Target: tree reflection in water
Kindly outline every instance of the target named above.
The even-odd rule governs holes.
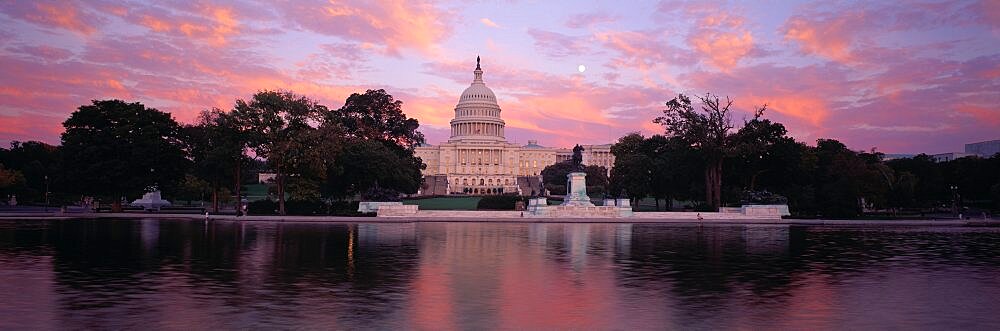
[[[1000,232],[993,229],[935,228],[833,228],[770,226],[687,226],[643,224],[548,224],[444,223],[344,224],[201,222],[146,219],[142,220],[0,221],[0,329],[51,328],[222,328],[275,327],[479,329],[483,328],[532,329],[728,328],[747,327],[811,328],[865,328],[946,326],[957,319],[976,327],[1000,327],[1000,318],[994,314],[1000,294],[1000,281],[989,276],[1000,274]]]

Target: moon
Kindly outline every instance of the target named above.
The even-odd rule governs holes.
[[[585,66],[581,64],[581,65],[578,66],[578,70],[581,74],[582,73],[586,70],[586,66]]]

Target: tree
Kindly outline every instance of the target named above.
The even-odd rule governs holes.
[[[219,193],[221,187],[234,185],[238,200],[240,192],[240,179],[243,166],[248,160],[244,152],[247,143],[244,134],[240,129],[239,124],[234,116],[219,109],[214,108],[200,113],[197,124],[184,126],[186,146],[193,163],[192,171],[197,177],[210,185],[213,212],[219,213]]]
[[[920,154],[910,158],[903,158],[886,161],[886,164],[896,172],[900,173],[904,172],[913,174],[917,179],[914,191],[914,202],[917,206],[930,207],[941,201],[950,200],[951,196],[948,180],[942,172],[942,165],[934,161],[933,158],[925,154]]]
[[[363,199],[374,199],[379,200],[397,198],[399,193],[413,194],[418,190],[422,182],[421,172],[423,165],[420,159],[412,156],[411,152],[401,146],[373,140],[351,140],[346,143],[334,167],[329,168],[327,177],[329,194],[336,196],[350,196],[361,195]]]
[[[424,142],[424,135],[418,131],[419,123],[416,119],[408,118],[402,110],[402,101],[396,100],[384,90],[368,90],[362,94],[354,93],[345,100],[344,106],[327,114],[322,128],[339,132],[342,139],[343,159],[333,163],[335,167],[327,171],[328,178],[326,190],[329,194],[342,197],[360,195],[365,199],[381,200],[388,199],[398,199],[399,193],[415,193],[422,183],[421,171],[424,167],[423,162],[414,155],[414,147]]]
[[[183,178],[188,163],[183,150],[180,127],[170,114],[146,107],[140,103],[129,103],[119,100],[94,100],[92,104],[79,107],[63,124],[65,131],[61,136],[65,166],[66,180],[78,193],[93,194],[113,199],[115,210],[120,210],[120,197],[141,195],[149,186],[157,186],[169,191]]]
[[[615,164],[611,171],[610,190],[611,194],[617,196],[626,196],[634,202],[646,197],[651,190],[652,162],[647,154],[643,152],[643,145],[645,138],[636,131],[620,138],[618,142],[611,147],[611,151],[615,158]]]
[[[695,180],[700,180],[701,161],[680,138],[657,135],[646,138],[638,133],[631,133],[621,138],[610,148],[615,157],[615,165],[612,169],[609,190],[612,195],[621,196],[624,192],[635,201],[650,196],[654,197],[659,211],[659,199],[667,201],[666,208],[671,208],[669,202],[675,198],[687,198],[691,196],[692,186]]]
[[[863,211],[862,207],[883,208],[886,204],[886,196],[890,190],[890,185],[896,181],[890,169],[881,164],[878,156],[866,153],[858,153],[850,150],[843,144],[838,141],[829,139],[819,139],[815,151],[817,160],[814,181],[817,188],[815,195],[818,212],[824,216],[837,217],[853,217],[858,215]]]
[[[760,175],[768,171],[766,157],[770,156],[774,145],[788,142],[792,139],[786,136],[787,131],[781,123],[777,123],[761,117],[766,106],[758,108],[752,120],[745,121],[744,126],[737,131],[733,138],[734,155],[730,155],[744,172],[741,177],[745,180],[743,189],[754,192],[757,188],[757,180]]]
[[[419,123],[416,119],[407,117],[402,111],[402,101],[396,100],[382,88],[377,90],[368,90],[363,94],[351,94],[340,109],[330,112],[327,120],[338,124],[344,128],[346,135],[350,138],[355,138],[388,141],[407,148],[411,148],[424,142],[424,135],[417,130]]]
[[[675,98],[666,103],[667,108],[663,110],[664,115],[654,119],[654,123],[663,125],[668,136],[680,138],[687,144],[699,152],[704,161],[704,167],[706,202],[714,209],[720,208],[722,201],[722,168],[724,158],[731,155],[737,151],[731,116],[730,108],[734,102],[727,98],[724,103],[716,96],[708,94],[702,97],[698,97],[701,103],[700,112],[695,110],[691,103],[691,99],[681,93]],[[763,113],[766,105],[757,109],[754,120],[757,120]]]
[[[253,95],[249,101],[237,100],[233,112],[241,132],[248,132],[248,145],[255,152],[256,156],[266,159],[275,172],[278,192],[279,214],[285,215],[285,186],[289,175],[306,168],[312,168],[323,161],[316,161],[324,155],[318,148],[311,148],[326,142],[318,138],[313,124],[319,123],[328,112],[327,108],[308,98],[284,91],[262,91]]]
[[[44,201],[47,191],[64,193],[61,189],[62,183],[61,164],[61,153],[58,147],[37,141],[12,141],[10,150],[0,149],[0,164],[5,165],[7,169],[17,171],[21,176],[22,180],[17,187],[17,193],[21,201]]]
[[[887,200],[889,206],[896,209],[916,206],[915,193],[919,180],[913,173],[903,171],[897,174],[897,175],[889,193]]]
[[[20,171],[5,168],[3,164],[0,164],[0,194],[3,194],[5,198],[7,194],[12,194],[19,188],[24,185],[25,180],[24,177]]]
[[[545,185],[545,188],[554,194],[566,194],[567,190],[566,183],[568,174],[575,171],[573,161],[571,159],[551,165],[547,166],[542,170],[540,174]],[[588,193],[603,194],[608,184],[607,168],[592,165],[585,166],[583,170],[586,174],[585,180]]]
[[[671,199],[688,199],[696,196],[691,192],[698,188],[696,182],[700,180],[701,168],[700,161],[695,153],[677,137],[668,137],[661,135],[653,135],[643,141],[641,151],[650,159],[650,195],[655,199],[657,211],[659,208],[659,200],[664,200],[666,209],[671,209]]]

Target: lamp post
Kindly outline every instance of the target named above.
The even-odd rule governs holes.
[[[953,214],[961,218],[958,209],[958,195],[957,191],[958,187],[955,185],[951,185],[950,188],[952,192],[952,208]]]
[[[45,182],[45,212],[49,211],[48,210],[48,207],[50,203],[49,179],[49,176],[46,175],[44,176]]]

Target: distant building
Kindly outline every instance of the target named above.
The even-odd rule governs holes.
[[[258,183],[265,184],[274,182],[276,178],[276,173],[264,172],[260,172],[262,173],[258,173]]]
[[[991,140],[975,143],[965,144],[965,154],[971,154],[986,158],[992,157],[993,156],[1000,152],[1000,140]]]
[[[423,171],[425,185],[419,194],[426,195],[467,194],[478,195],[513,194],[529,195],[533,192],[541,194],[541,171],[547,166],[572,158],[572,149],[541,146],[534,140],[529,140],[527,145],[520,145],[506,141],[505,135],[505,123],[501,117],[501,110],[494,92],[483,82],[483,72],[477,59],[473,82],[461,95],[454,110],[455,116],[451,123],[451,134],[448,140],[437,145],[425,144],[415,147],[415,154],[422,159],[426,167]],[[614,157],[610,150],[611,144],[598,145],[584,145],[583,160],[584,165],[597,165],[605,167],[610,171],[614,164]]]
[[[903,159],[912,158],[916,156],[915,154],[884,154],[883,159],[885,161],[887,161],[897,159]]]
[[[978,156],[975,154],[956,152],[951,152],[949,153],[943,153],[931,155],[931,158],[936,162],[946,162],[954,160],[960,158],[972,156]]]

